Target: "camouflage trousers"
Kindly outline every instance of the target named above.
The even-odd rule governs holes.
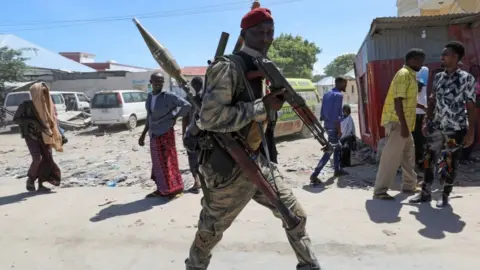
[[[222,238],[223,234],[230,226],[235,219],[249,202],[252,199],[258,203],[270,209],[277,218],[281,218],[280,213],[261,191],[260,192],[252,182],[250,182],[237,166],[233,171],[231,177],[223,177],[214,173],[209,165],[199,167],[208,185],[209,195],[209,201],[207,202],[204,197],[201,201],[202,208],[198,225],[198,229],[193,243],[190,249],[189,258],[185,261],[187,270],[206,270],[211,260],[211,251]],[[287,237],[296,255],[298,262],[297,269],[306,270],[321,269],[311,247],[310,239],[305,230],[306,220],[306,214],[289,187],[284,184],[283,178],[275,164],[272,163],[273,171],[273,177],[268,165],[268,161],[260,154],[257,160],[264,175],[269,182],[275,180],[281,199],[285,204],[289,208],[303,220],[294,228],[286,230]],[[282,227],[286,228],[285,223]]]

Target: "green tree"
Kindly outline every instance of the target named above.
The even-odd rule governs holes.
[[[269,52],[269,57],[282,69],[284,76],[289,77],[304,78],[311,79],[314,64],[317,62],[317,56],[322,50],[314,43],[302,38],[301,36],[294,36],[290,34],[282,34],[274,40]]]
[[[25,62],[30,58],[23,57],[23,52],[31,49],[23,49],[17,50],[6,47],[0,47],[0,91],[3,91],[5,88],[5,82],[15,82],[22,81],[24,73],[27,69]]]
[[[345,74],[355,67],[354,66],[354,65],[356,54],[352,53],[347,53],[349,54],[344,54],[337,57],[325,67],[324,71],[326,75],[334,77],[341,76]]]

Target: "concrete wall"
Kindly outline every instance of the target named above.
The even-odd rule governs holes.
[[[52,92],[53,91],[80,92],[84,93],[90,97],[92,97],[94,93],[103,90],[111,90],[134,89],[147,91],[149,87],[149,78],[152,72],[126,72],[125,76],[113,77],[106,77],[98,79],[86,79],[64,80],[57,80],[50,82]],[[166,78],[165,87],[170,89],[169,77],[165,74]]]
[[[345,94],[344,92],[343,104],[358,104],[358,92],[357,85],[355,79],[353,79],[347,81],[347,86]],[[317,91],[320,97],[320,99],[323,99],[323,95],[335,87],[334,85],[316,85]]]
[[[343,104],[358,104],[358,91],[356,81],[355,79],[351,79],[353,80],[348,80],[347,83],[346,92],[344,93]]]

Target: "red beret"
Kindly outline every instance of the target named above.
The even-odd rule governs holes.
[[[253,9],[249,12],[242,18],[241,25],[241,29],[247,29],[259,24],[267,20],[273,20],[273,18],[269,9],[265,8],[256,8],[254,9]]]

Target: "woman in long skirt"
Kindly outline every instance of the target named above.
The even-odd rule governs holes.
[[[155,73],[151,75],[152,93],[149,94],[146,102],[147,120],[143,131],[139,139],[139,145],[143,146],[147,132],[150,138],[150,148],[152,163],[152,167],[151,178],[155,181],[157,189],[153,192],[147,195],[147,197],[161,197],[169,199],[173,199],[183,194],[184,186],[180,171],[179,172],[178,158],[175,143],[175,135],[174,126],[177,118],[186,116],[192,106],[184,99],[171,92],[163,91],[164,78],[161,73]]]
[[[43,184],[46,182],[56,186],[60,185],[61,177],[61,171],[54,161],[52,154],[52,148],[59,152],[63,152],[62,141],[62,136],[58,128],[54,105],[51,99],[48,86],[44,83],[36,83],[31,86],[30,91],[32,100],[26,101],[20,105],[14,117],[14,121],[20,126],[22,138],[23,136],[32,158],[32,162],[28,171],[28,179],[26,183],[26,189],[29,191],[36,191],[35,182],[38,178],[38,191],[50,191]]]

